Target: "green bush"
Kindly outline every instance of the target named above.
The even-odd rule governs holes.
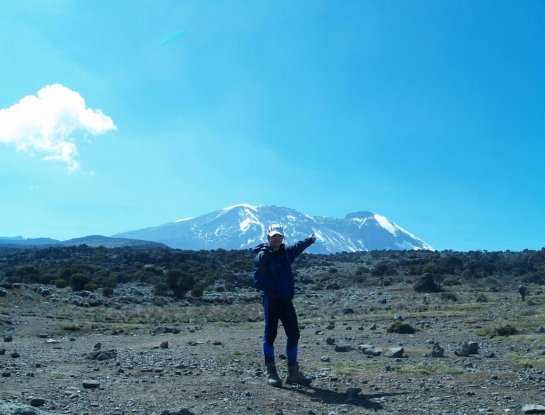
[[[444,292],[442,293],[441,294],[441,299],[447,301],[457,302],[458,300],[455,294],[453,293],[448,292]]]
[[[178,269],[171,269],[167,273],[166,283],[168,287],[174,294],[176,298],[180,298],[184,297],[187,292],[193,287],[194,283],[194,279],[193,275],[184,270]]]
[[[71,276],[70,281],[70,285],[74,291],[80,291],[84,290],[85,286],[90,282],[90,277],[86,275],[80,273],[76,273]]]
[[[41,274],[39,269],[32,265],[24,265],[16,270],[16,276],[18,281],[22,282],[33,283],[40,283]]]
[[[98,287],[98,285],[94,282],[91,281],[86,284],[85,283],[84,290],[89,291],[95,291]]]
[[[53,281],[53,283],[56,287],[57,288],[61,289],[66,287],[68,286],[68,282],[66,280],[62,279],[57,279]]]
[[[191,290],[191,296],[194,297],[202,297],[202,296],[204,292],[204,287],[200,285],[195,285]]]
[[[168,293],[169,288],[168,288],[167,284],[163,281],[159,282],[157,282],[154,286],[154,291],[155,295],[160,296],[166,296]]]

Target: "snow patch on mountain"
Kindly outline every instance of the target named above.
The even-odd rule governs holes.
[[[374,214],[374,218],[378,223],[381,226],[389,232],[394,235],[397,233],[397,229],[387,218],[383,216],[378,214]]]

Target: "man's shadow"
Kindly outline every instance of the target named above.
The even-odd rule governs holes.
[[[368,409],[379,410],[384,409],[384,407],[381,403],[371,400],[374,398],[379,398],[389,396],[393,396],[406,394],[405,392],[401,393],[397,393],[357,394],[350,394],[343,392],[339,392],[310,385],[301,388],[297,387],[289,389],[293,391],[309,397],[312,401],[320,401],[327,404],[342,404],[351,405]]]

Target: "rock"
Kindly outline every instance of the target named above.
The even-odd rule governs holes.
[[[334,345],[336,341],[334,338],[330,337],[329,336],[326,340],[326,344],[330,345]]]
[[[8,292],[6,289],[2,288],[0,288],[0,297],[2,297],[7,296]]]
[[[354,349],[352,346],[348,345],[336,345],[335,347],[335,351],[338,352],[348,352],[354,350]]]
[[[359,345],[359,348],[362,353],[367,355],[374,356],[378,356],[382,353],[382,349],[374,347],[374,346],[366,344],[361,344],[363,345]]]
[[[6,350],[5,348],[1,348],[0,351],[0,355],[5,355],[6,351]]]
[[[545,406],[537,404],[527,404],[523,406],[522,411],[527,414],[532,414],[545,413]]]
[[[377,329],[377,324],[373,323],[370,327],[369,330],[373,330],[373,331]]]
[[[182,408],[177,411],[172,411],[166,410],[162,412],[161,411],[161,415],[196,415],[188,409],[186,408]]]
[[[113,349],[103,351],[99,350],[85,355],[83,356],[87,359],[102,361],[104,360],[113,359],[117,357],[117,352],[114,348]]]
[[[10,335],[6,336],[4,336],[4,342],[11,342],[13,341],[13,337]]]
[[[398,358],[403,357],[404,352],[404,348],[402,347],[396,347],[388,350],[385,354],[386,357]]]
[[[178,334],[180,333],[180,329],[173,327],[169,327],[165,326],[163,327],[159,327],[153,330],[153,334],[162,334],[160,333],[167,334]]]
[[[169,345],[168,341],[164,341],[160,344],[160,348],[164,349],[168,349]]]
[[[541,326],[536,330],[536,333],[545,333],[545,327]]]
[[[38,415],[42,414],[46,415],[45,413],[30,406],[0,401],[0,414],[5,415]],[[51,413],[47,413],[47,415],[55,415]]]
[[[94,350],[100,350],[102,346],[103,345],[99,342],[94,345]]]
[[[20,356],[21,355],[17,352],[13,352],[12,354],[11,352],[11,357],[14,358],[19,358]]]
[[[35,397],[30,400],[30,405],[34,407],[37,407],[42,406],[45,404],[46,400],[44,398],[36,397]]]
[[[445,349],[440,346],[438,342],[435,342],[433,345],[431,353],[431,357],[444,357],[444,353]]]
[[[100,382],[93,380],[84,380],[82,383],[83,388],[88,389],[96,389],[100,387]]]
[[[469,352],[467,348],[462,345],[456,349],[455,348],[454,354],[457,356],[461,357],[465,357],[469,356]]]
[[[362,390],[361,388],[355,387],[350,387],[346,390],[345,394],[351,397],[354,397],[358,395]]]
[[[348,307],[344,307],[340,309],[340,313],[345,315],[349,314],[353,314],[354,312],[354,310],[352,308]]]
[[[469,354],[477,354],[479,349],[479,346],[477,342],[469,342],[467,343],[468,347]]]

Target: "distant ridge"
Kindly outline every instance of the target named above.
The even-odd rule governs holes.
[[[154,248],[161,247],[166,248],[167,246],[163,244],[151,241],[146,241],[123,238],[115,238],[98,235],[92,235],[79,238],[69,239],[71,240],[61,241],[49,238],[30,238],[26,239],[21,236],[13,237],[0,237],[0,246],[9,247],[37,247],[60,246],[73,246],[86,245],[92,247],[97,247],[102,246],[107,248],[124,247],[147,247]]]
[[[199,250],[204,249],[248,249],[266,240],[266,229],[272,222],[284,225],[287,242],[292,242],[302,239],[315,232],[319,242],[310,247],[308,252],[319,253],[326,253],[380,250],[434,250],[431,246],[385,217],[374,212],[362,211],[347,214],[343,219],[307,215],[289,208],[273,206],[255,206],[247,204],[239,204],[196,217],[183,219],[157,226],[120,233],[112,236],[116,238],[127,238],[160,242],[173,248]]]

